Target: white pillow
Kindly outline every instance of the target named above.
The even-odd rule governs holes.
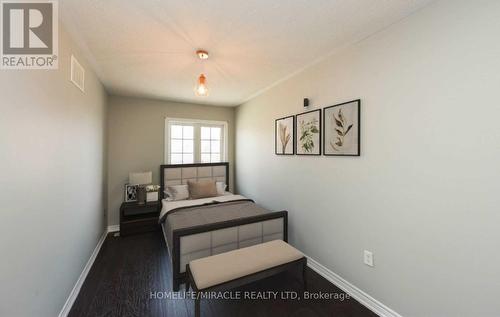
[[[217,193],[220,197],[221,196],[225,194],[225,189],[226,191],[227,185],[223,182],[216,182],[216,185]]]
[[[171,200],[177,201],[180,200],[185,200],[189,198],[189,194],[188,185],[175,185],[171,186],[167,186],[166,193],[172,199],[168,199]]]

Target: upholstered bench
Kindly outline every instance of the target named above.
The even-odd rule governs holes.
[[[306,287],[305,272],[307,260],[302,253],[282,240],[274,240],[268,242],[215,255],[191,261],[187,266],[188,282],[186,285],[186,290],[192,288],[196,295],[195,300],[195,316],[200,317],[200,292],[214,292],[228,290],[289,270],[300,269],[304,288]]]

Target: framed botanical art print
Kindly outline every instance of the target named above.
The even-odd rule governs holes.
[[[294,116],[293,116],[286,117],[275,120],[275,154],[280,155],[293,155],[295,151],[294,150],[295,120]]]
[[[360,156],[360,101],[359,99],[327,107],[323,109],[324,130],[323,149],[324,155],[331,156]]]
[[[321,155],[321,109],[310,111],[296,115],[296,149],[297,155]]]

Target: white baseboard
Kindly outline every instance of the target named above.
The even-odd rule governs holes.
[[[116,232],[120,231],[120,225],[111,225],[107,227],[107,231],[110,232]]]
[[[104,242],[109,231],[109,229],[104,231],[88,261],[85,266],[77,281],[65,303],[60,313],[59,312],[59,317],[67,317],[72,307],[88,274],[100,250],[102,245]]]
[[[306,256],[308,260],[308,266],[313,270],[338,287],[344,291],[363,305],[378,315],[382,317],[403,317],[393,310],[369,295],[357,287],[330,270],[315,260],[308,256]]]

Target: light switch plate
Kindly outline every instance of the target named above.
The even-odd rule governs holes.
[[[372,267],[374,266],[374,262],[373,253],[371,251],[365,250],[364,251],[364,264],[368,265],[368,266]]]

